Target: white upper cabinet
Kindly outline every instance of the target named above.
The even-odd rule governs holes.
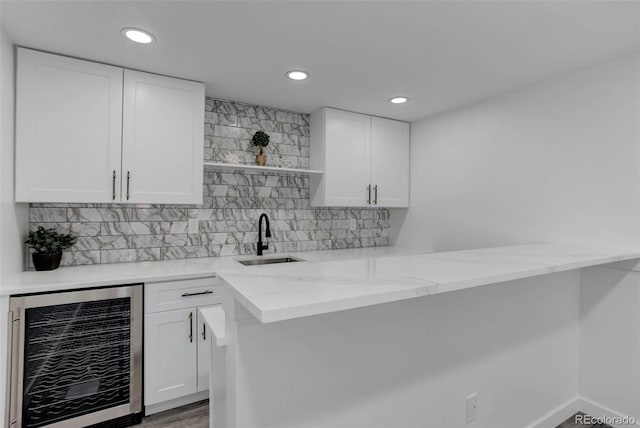
[[[19,202],[92,202],[103,203],[117,201],[120,197],[122,94],[123,69],[119,68],[20,48],[17,59],[16,138],[16,180],[15,199]]]
[[[323,176],[311,176],[311,206],[370,207],[409,207],[409,163],[410,129],[407,123],[328,108],[324,108],[311,115],[311,140],[310,163],[311,168],[325,171]]]
[[[132,203],[151,203],[164,204],[168,203],[191,204],[202,204],[203,190],[203,144],[204,122],[204,84],[129,70],[124,70],[123,150],[122,163],[124,201]]]
[[[366,195],[371,172],[370,153],[371,129],[369,116],[338,110],[324,109],[319,112],[313,114],[311,118],[311,144],[310,163],[311,168],[326,171],[321,177],[311,177],[313,190],[311,206],[346,206],[359,207],[368,205]]]
[[[18,49],[17,57],[16,148],[16,201],[21,202],[198,204],[202,203],[203,181],[204,84],[115,67],[26,49]]]
[[[371,172],[371,181],[373,188],[373,204],[382,207],[409,207],[409,199],[410,127],[409,123],[374,117],[372,117]]]

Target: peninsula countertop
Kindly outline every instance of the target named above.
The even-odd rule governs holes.
[[[537,244],[433,253],[423,253],[395,247],[388,247],[267,254],[265,258],[285,255],[303,259],[299,262],[257,266],[243,266],[237,260],[251,259],[257,256],[236,256],[168,261],[65,267],[49,272],[24,272],[2,284],[0,295],[24,294],[131,283],[163,281],[217,276],[222,280],[231,295],[250,311],[259,321],[266,323],[326,313],[447,292],[550,273],[640,258],[640,250],[608,247],[553,244]]]
[[[539,244],[422,254],[386,255],[374,255],[350,260],[292,263],[268,266],[257,266],[250,269],[222,272],[221,277],[234,297],[260,321],[266,323],[326,313],[453,291],[506,281],[603,264],[640,258],[640,250],[589,246],[550,244]]]

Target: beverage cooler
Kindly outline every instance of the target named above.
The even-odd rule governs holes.
[[[123,427],[139,422],[142,414],[142,284],[64,292],[19,296],[10,298],[10,366],[7,396],[9,428],[64,427]]]

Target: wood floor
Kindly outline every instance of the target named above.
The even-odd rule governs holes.
[[[156,428],[209,428],[209,402],[206,400],[196,403],[152,415],[144,418],[141,424],[136,425],[133,427]]]
[[[133,427],[156,428],[209,428],[209,404],[208,399],[200,402],[152,415],[144,418],[141,424],[136,425]],[[556,428],[613,428],[609,426],[600,424],[594,425],[575,424],[575,414]]]

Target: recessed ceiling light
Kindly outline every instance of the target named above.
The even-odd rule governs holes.
[[[286,73],[287,77],[293,80],[305,80],[307,79],[311,76],[308,72],[300,70],[291,70]]]
[[[399,104],[406,103],[409,99],[406,97],[402,97],[395,97],[390,99],[389,101],[394,104]]]
[[[124,28],[121,32],[125,37],[137,43],[146,44],[152,43],[155,41],[155,37],[151,34],[143,30],[135,28]]]

